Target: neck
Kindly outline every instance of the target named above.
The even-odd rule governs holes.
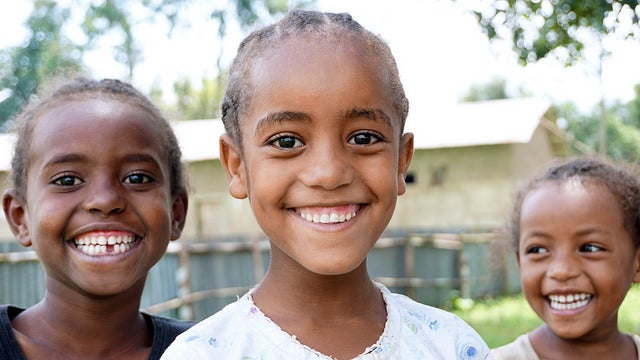
[[[583,336],[573,339],[562,338],[556,335],[547,325],[543,324],[542,326],[533,331],[530,335],[532,343],[536,352],[542,360],[557,357],[560,353],[564,359],[577,359],[584,360],[589,359],[622,358],[629,359],[638,357],[634,343],[628,335],[622,333],[616,328],[610,331],[596,335],[589,335]]]
[[[305,269],[275,266],[270,266],[269,270],[253,294],[253,300],[259,308],[269,316],[273,313],[285,313],[306,318],[315,316],[324,321],[334,317],[338,319],[348,316],[353,316],[373,308],[384,309],[384,303],[379,290],[369,277],[365,261],[355,269],[349,273],[338,275],[321,275],[312,273]]]
[[[48,277],[47,282],[47,291],[42,301],[22,313],[12,321],[12,326],[28,342],[25,347],[68,354],[67,358],[107,358],[119,353],[132,353],[151,346],[152,335],[139,311],[140,298],[144,285],[144,279],[127,292],[111,296],[95,297],[80,292]]]

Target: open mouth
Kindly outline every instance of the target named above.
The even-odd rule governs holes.
[[[295,209],[301,218],[309,222],[327,224],[341,223],[353,219],[357,214],[361,207],[360,205],[354,204],[350,205],[331,207],[308,207]]]
[[[576,294],[554,295],[547,295],[551,308],[555,310],[572,310],[580,308],[586,306],[590,302],[592,298],[592,294],[582,293],[574,293]]]
[[[100,232],[98,233],[92,233],[84,234],[74,239],[73,242],[78,250],[87,255],[94,256],[123,254],[135,246],[140,240],[138,237],[131,233],[125,232]]]

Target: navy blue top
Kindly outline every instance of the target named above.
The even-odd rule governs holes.
[[[178,320],[141,313],[147,322],[152,324],[153,332],[153,341],[151,350],[148,360],[158,360],[166,349],[175,338],[178,335],[195,324],[195,322]],[[19,346],[10,321],[25,309],[9,305],[0,305],[0,360],[27,360]]]

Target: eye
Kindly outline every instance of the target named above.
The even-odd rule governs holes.
[[[129,175],[128,175],[123,179],[124,183],[129,184],[142,184],[151,182],[154,180],[150,177],[142,173],[133,173]]]
[[[601,247],[593,244],[585,244],[580,247],[580,252],[588,252],[592,253],[601,251],[605,250]]]
[[[528,247],[525,251],[526,254],[544,254],[549,252],[548,249],[545,248],[541,246],[530,246],[532,247]]]
[[[285,149],[291,149],[301,147],[305,144],[299,139],[293,136],[289,135],[280,135],[269,141],[268,144],[275,147]]]
[[[63,186],[75,186],[80,184],[84,182],[76,176],[68,175],[63,175],[53,179],[52,184]]]
[[[361,132],[355,134],[349,138],[348,143],[354,145],[370,145],[382,141],[382,137],[374,133],[370,132]]]

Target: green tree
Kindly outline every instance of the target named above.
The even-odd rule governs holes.
[[[6,95],[0,102],[0,126],[5,127],[7,122],[27,103],[38,87],[52,77],[65,76],[84,71],[81,62],[82,48],[74,45],[61,34],[62,26],[69,18],[69,11],[58,6],[56,1],[50,0],[36,0],[34,4],[34,10],[26,21],[30,33],[23,46],[0,50],[0,88]]]
[[[189,19],[180,15],[188,13],[187,8],[200,0],[145,0],[139,1],[113,0],[94,1],[88,0],[75,0],[64,7],[55,0],[33,0],[34,10],[25,24],[32,32],[25,46],[0,51],[0,126],[15,115],[42,84],[49,78],[56,75],[65,76],[83,71],[82,58],[85,51],[95,46],[101,37],[117,32],[121,41],[114,49],[116,59],[127,67],[130,82],[142,53],[141,45],[135,40],[135,27],[145,21],[158,21],[165,18],[169,23],[168,33],[169,37],[175,26],[188,26]],[[260,20],[281,13],[294,6],[306,6],[315,0],[228,0],[227,6],[217,7],[211,3],[211,18],[219,23],[218,34],[221,41],[226,36],[227,26],[231,21],[237,21],[245,31]],[[74,44],[62,35],[61,29],[69,23],[72,8],[76,11],[85,15],[80,26],[87,38],[87,42],[83,44]],[[223,76],[217,76],[215,86],[207,81],[207,87],[199,91],[203,94],[223,87]],[[203,100],[199,101],[200,113],[215,111],[210,105],[207,111]],[[221,63],[222,53],[217,60],[220,75],[224,73]],[[196,111],[190,108],[192,113],[185,116],[195,116]]]
[[[631,103],[627,104],[618,103],[613,105],[607,113],[606,124],[607,144],[606,155],[616,159],[624,159],[630,161],[636,161],[640,160],[640,131],[635,125],[631,123],[629,107]],[[571,136],[593,149],[598,149],[600,141],[600,132],[601,114],[599,109],[595,108],[587,114],[583,114],[578,111],[574,104],[570,103],[566,103],[556,107],[558,116],[566,120],[566,127],[565,131]]]
[[[200,119],[215,118],[220,116],[220,111],[219,106],[221,102],[223,94],[223,89],[220,85],[223,81],[219,79],[209,79],[205,78],[201,80],[201,87],[197,90],[188,78],[184,78],[174,82],[174,93],[176,94],[177,100],[174,106],[168,106],[167,112],[174,114],[174,118],[187,120],[194,119]]]
[[[553,53],[568,65],[572,64],[582,57],[585,44],[580,34],[586,29],[599,36],[614,33],[620,36],[640,39],[639,15],[640,7],[639,0],[492,0],[488,6],[487,1],[475,1],[473,11],[479,24],[490,40],[510,37],[513,48],[522,64],[534,62]]]
[[[507,84],[505,78],[495,78],[486,83],[477,85],[472,85],[466,94],[461,99],[462,102],[469,102],[493,100],[522,97],[528,95],[527,92],[520,88],[512,91],[510,94],[507,88]]]

